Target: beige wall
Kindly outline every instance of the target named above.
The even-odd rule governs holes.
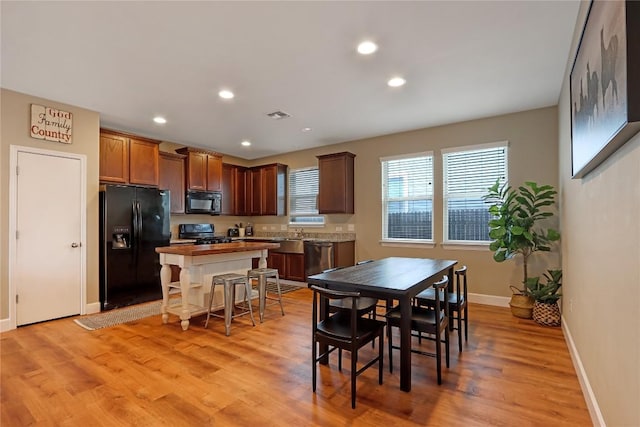
[[[441,247],[442,236],[441,197],[441,148],[458,147],[497,141],[509,140],[509,157],[510,179],[513,183],[531,180],[557,185],[557,109],[552,107],[542,109],[345,143],[248,162],[225,156],[225,162],[248,165],[278,162],[287,164],[293,169],[317,164],[316,155],[349,150],[356,155],[356,213],[352,215],[328,215],[326,228],[308,231],[335,232],[336,225],[343,226],[343,231],[347,231],[346,224],[353,224],[357,233],[356,256],[361,259],[397,256],[454,258],[469,266],[471,292],[486,295],[509,296],[508,283],[520,284],[521,269],[520,262],[494,263],[488,250],[446,250]],[[8,221],[8,158],[9,144],[25,145],[84,154],[88,156],[87,199],[87,248],[87,302],[98,302],[98,226],[97,222],[98,196],[99,118],[97,113],[4,90],[2,94],[2,213],[2,254],[6,253]],[[400,154],[420,152],[433,149],[435,157],[435,236],[438,243],[435,248],[414,248],[384,247],[379,244],[381,224],[380,181],[381,183],[379,157]],[[74,143],[70,146],[46,142],[30,138],[28,134],[29,106],[32,102],[48,105],[74,112]],[[179,222],[214,222],[221,233],[236,222],[252,220],[259,232],[263,226],[272,232],[287,224],[287,217],[220,217],[176,215],[172,218],[173,232]],[[3,256],[0,271],[2,298],[1,317],[6,318],[8,314],[7,296],[8,290],[7,256]],[[173,144],[164,143],[163,150],[172,152]]]
[[[86,155],[87,159],[86,213],[87,223],[87,284],[86,301],[90,303],[99,301],[98,286],[98,188],[99,158],[99,117],[98,113],[48,100],[29,96],[1,88],[1,112],[0,187],[0,319],[5,319],[9,316],[8,293],[8,237],[9,205],[9,145],[17,145]],[[73,143],[69,145],[31,138],[29,133],[30,119],[30,106],[34,103],[73,112]],[[42,180],[47,179],[47,175],[56,171],[42,171]],[[46,220],[46,212],[43,212],[43,220]]]
[[[282,162],[294,169],[317,165],[316,155],[347,151],[355,153],[355,215],[327,215],[328,225],[321,231],[334,232],[336,224],[343,226],[343,231],[347,231],[345,224],[354,224],[357,236],[356,247],[356,259],[378,258],[390,256],[429,257],[457,259],[469,266],[470,292],[489,295],[509,296],[508,284],[520,285],[522,278],[521,263],[511,261],[500,264],[493,261],[490,250],[446,250],[441,247],[442,237],[442,187],[441,148],[460,147],[498,141],[509,141],[509,180],[516,185],[528,179],[557,186],[558,180],[557,141],[557,108],[550,107],[542,109],[478,120],[349,142],[262,159],[255,163]],[[413,248],[383,247],[379,242],[381,235],[381,176],[380,157],[400,154],[420,152],[434,150],[435,162],[435,191],[434,210],[435,238],[438,244],[435,248]],[[286,224],[287,217],[255,217],[257,227]],[[532,273],[539,273],[543,266],[541,262],[532,266]],[[557,254],[550,261],[555,268],[560,266]]]
[[[571,179],[571,126],[569,92],[569,79],[567,71],[559,104],[559,121],[561,208],[563,268],[564,273],[563,304],[564,327],[573,341],[602,416],[597,422],[612,426],[640,426],[640,323],[638,316],[640,305],[640,135],[635,136],[602,164],[582,179]],[[571,59],[581,31],[588,2],[584,2],[575,32]]]

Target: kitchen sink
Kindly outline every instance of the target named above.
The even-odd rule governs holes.
[[[283,240],[275,239],[273,241],[280,244],[280,248],[273,250],[275,252],[289,253],[293,253],[304,254],[304,243],[303,239],[290,239],[288,238]]]

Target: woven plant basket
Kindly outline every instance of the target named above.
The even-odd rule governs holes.
[[[547,326],[560,326],[561,322],[561,316],[559,307],[557,302],[549,303],[545,303],[536,301],[533,307],[533,320],[542,325]]]
[[[509,304],[511,308],[512,315],[516,317],[527,319],[531,319],[534,305],[534,300],[531,296],[523,295],[515,286],[510,286],[512,291],[512,295],[511,300]]]

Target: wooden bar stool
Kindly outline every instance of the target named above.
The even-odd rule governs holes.
[[[225,332],[228,337],[230,334],[231,320],[236,317],[249,314],[254,327],[255,325],[250,301],[251,291],[251,287],[248,278],[242,274],[232,273],[213,276],[210,293],[209,304],[205,326],[207,328],[210,316],[224,317],[225,322]],[[224,316],[221,316],[212,312],[213,299],[216,285],[224,285]],[[239,313],[235,314],[235,288],[242,285],[245,289],[244,301],[245,305],[245,310]]]
[[[259,312],[260,322],[262,323],[264,319],[264,313],[267,299],[277,300],[280,305],[282,315],[285,315],[282,302],[280,282],[279,279],[279,274],[277,269],[269,268],[256,268],[248,271],[247,276],[248,283],[251,283],[251,279],[256,278],[258,279],[259,305]],[[275,278],[275,282],[277,291],[277,298],[268,296],[266,288],[267,280],[269,278]]]

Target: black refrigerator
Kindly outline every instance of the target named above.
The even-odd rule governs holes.
[[[100,213],[100,295],[101,311],[162,298],[159,257],[155,251],[156,247],[169,245],[170,237],[170,202],[169,191],[152,188],[121,185],[103,185],[100,189],[99,209]]]

